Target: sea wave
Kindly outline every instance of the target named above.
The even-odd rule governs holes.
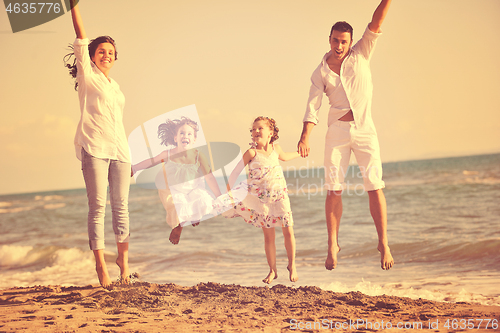
[[[47,195],[43,196],[41,195],[37,195],[33,198],[37,201],[45,201],[60,200],[64,198],[63,196],[59,195]]]
[[[0,267],[5,270],[10,269],[16,269],[39,265],[45,266],[48,265],[64,265],[76,261],[86,259],[90,254],[77,248],[63,248],[55,246],[42,246],[38,247],[14,245],[2,245],[0,248]]]
[[[35,209],[40,209],[51,210],[65,207],[67,203],[61,202],[56,202],[64,200],[64,196],[58,195],[45,195],[47,196],[36,195],[36,196],[29,198],[31,199],[6,201],[0,202],[0,214],[12,213],[16,213],[28,211]]]
[[[36,256],[31,256],[30,254],[33,250],[33,246],[23,246],[7,245],[3,245],[0,249],[0,267],[4,268],[7,267],[17,267],[24,266],[33,262],[37,260]]]
[[[31,210],[35,208],[34,206],[26,206],[22,207],[19,207],[3,209],[0,209],[0,214],[5,213],[16,213],[20,212],[27,211]]]
[[[500,184],[500,178],[489,176],[479,176],[476,174],[461,174],[457,176],[455,175],[436,175],[432,177],[407,178],[401,177],[384,179],[387,187],[413,186],[424,185],[472,185],[476,184],[481,185],[496,185]]]
[[[53,246],[38,247],[10,245],[3,245],[0,249],[0,266],[2,270],[0,274],[0,288],[7,288],[15,286],[20,287],[24,287],[36,285],[49,285],[53,284],[68,285],[83,285],[91,283],[95,283],[95,264],[90,251],[85,252],[77,248],[60,248]]]
[[[479,294],[470,292],[463,288],[458,292],[451,290],[432,290],[420,287],[416,288],[408,284],[392,283],[381,285],[372,283],[363,279],[353,287],[349,287],[341,282],[335,282],[327,284],[320,284],[319,287],[324,290],[345,293],[353,291],[358,291],[370,296],[389,295],[391,296],[406,297],[413,299],[418,299],[420,298],[434,301],[449,302],[466,302],[479,303],[485,305],[491,305],[500,306],[500,296],[486,296]]]
[[[479,264],[483,265],[500,265],[500,258],[497,253],[500,253],[500,239],[487,239],[474,242],[448,243],[435,241],[436,242],[424,242],[408,243],[403,246],[394,246],[398,251],[399,258],[404,262],[426,262],[430,263],[442,262],[467,263],[470,267],[474,267]]]

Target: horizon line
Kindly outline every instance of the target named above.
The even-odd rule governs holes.
[[[437,160],[455,158],[461,158],[479,156],[495,155],[499,155],[500,151],[495,152],[487,153],[478,153],[467,155],[463,155],[439,157],[434,157],[420,158],[408,160],[397,160],[393,161],[383,162],[382,165],[386,164],[399,163],[411,162],[422,161]],[[79,188],[74,188],[42,190],[31,192],[18,192],[4,193],[0,193],[0,197],[5,196],[14,195],[35,194],[33,195],[54,192],[70,191],[75,190],[81,190],[86,188],[84,187],[77,187]],[[301,170],[321,169],[325,166],[312,166]],[[295,168],[296,170],[300,168],[304,168],[304,166],[294,167],[296,166],[289,166],[289,168]],[[349,164],[349,166],[357,166],[357,164]],[[129,185],[137,185],[136,183],[132,183]],[[283,169],[284,172],[289,172]]]

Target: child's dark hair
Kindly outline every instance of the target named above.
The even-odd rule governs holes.
[[[195,138],[197,137],[197,131],[199,130],[198,125],[195,121],[183,116],[180,120],[178,119],[171,120],[169,119],[164,123],[160,124],[158,127],[158,137],[161,141],[161,144],[166,146],[171,145],[178,146],[174,139],[177,134],[179,128],[186,124],[193,128],[194,132]]]
[[[108,43],[112,44],[115,50],[114,55],[116,62],[117,56],[116,44],[113,38],[109,36],[100,36],[92,40],[91,40],[88,46],[90,58],[94,57],[97,48],[100,44],[104,43]],[[63,60],[65,65],[69,70],[69,74],[76,80],[77,74],[76,57],[73,60],[71,64],[71,58],[74,57],[74,51],[64,56]],[[75,80],[75,91],[78,87],[78,82]],[[70,50],[74,50],[73,45],[69,45]]]
[[[276,124],[276,122],[274,119],[262,116],[256,117],[252,124],[258,121],[264,121],[266,122],[273,133],[272,138],[271,136],[270,143],[271,143],[275,142],[279,137],[278,135],[279,129]],[[252,132],[252,129],[249,131]]]

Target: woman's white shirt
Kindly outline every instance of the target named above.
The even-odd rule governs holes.
[[[88,52],[89,39],[77,39],[74,43],[74,52],[77,62],[77,77],[81,116],[77,129],[74,142],[77,156],[81,161],[81,147],[93,157],[112,159],[130,163],[129,148],[123,123],[123,111],[125,103],[125,98],[118,84],[111,78],[107,78],[91,60]]]

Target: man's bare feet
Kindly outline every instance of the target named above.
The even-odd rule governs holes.
[[[297,273],[295,264],[293,264],[292,264],[290,268],[290,264],[288,267],[287,265],[287,268],[289,272],[289,277],[291,282],[295,282],[298,281],[298,275]]]
[[[263,280],[264,283],[269,284],[275,279],[277,279],[278,275],[276,274],[278,273],[271,269],[267,277],[264,279]]]
[[[377,248],[379,251],[381,255],[381,267],[383,270],[387,270],[391,269],[394,264],[394,262],[390,249],[388,245],[379,244]]]
[[[100,283],[102,287],[108,290],[112,290],[112,283],[110,278],[108,272],[106,265],[100,265],[96,263],[96,270],[98,277]]]
[[[182,230],[182,227],[179,225],[173,229],[170,234],[169,239],[170,242],[175,245],[179,243],[180,238]]]
[[[328,270],[332,270],[336,268],[337,264],[337,257],[338,251],[339,253],[341,249],[338,245],[334,247],[332,248],[334,249],[328,251],[326,260],[325,261],[325,268]]]

